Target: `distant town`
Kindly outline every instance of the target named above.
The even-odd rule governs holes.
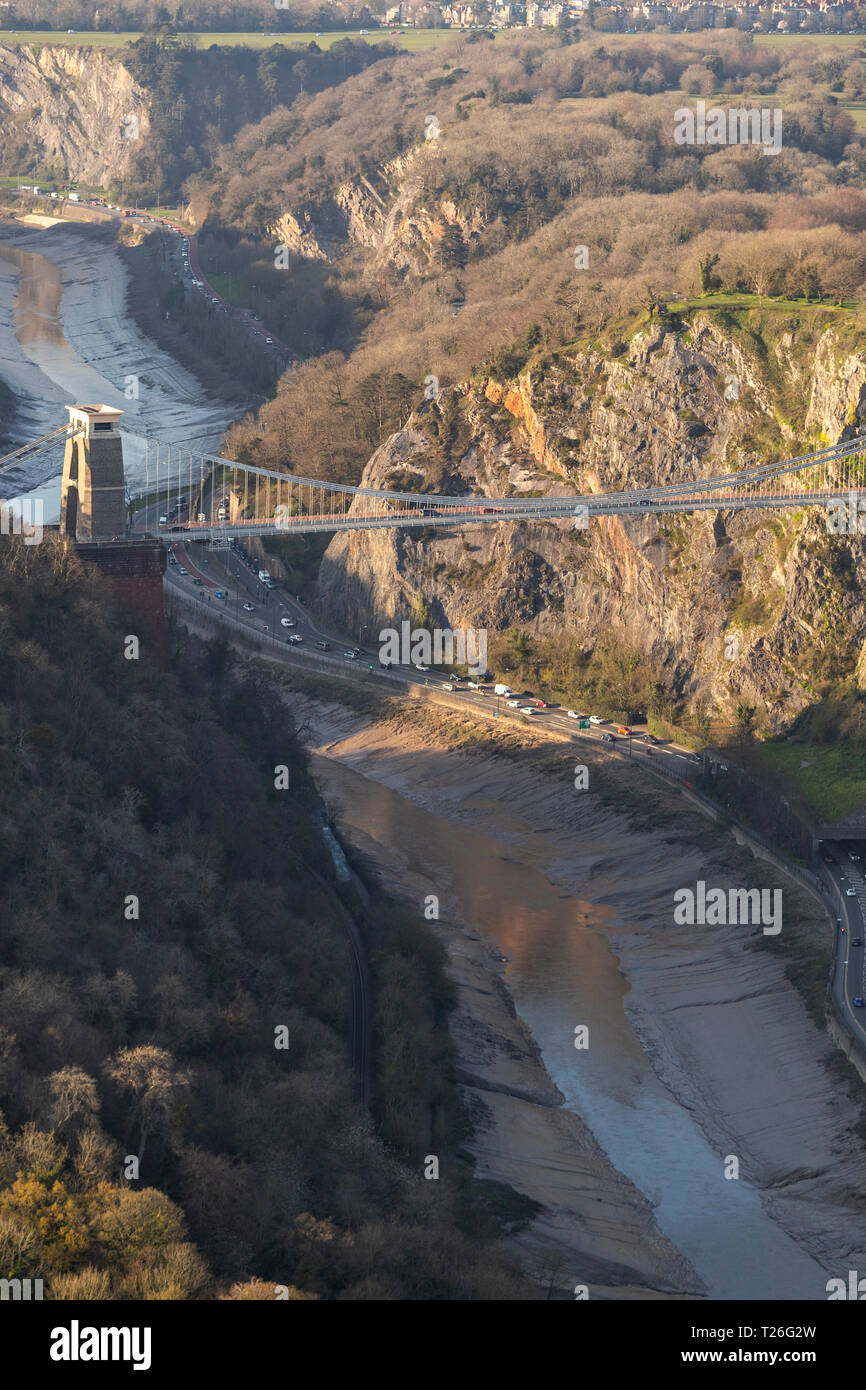
[[[384,12],[384,24],[426,28],[438,27],[555,28],[583,20],[600,32],[637,32],[665,28],[674,31],[697,31],[709,29],[733,28],[749,32],[788,32],[792,33],[857,32],[866,29],[866,7],[823,0],[808,4],[757,4],[669,3],[665,0],[644,0],[640,3],[606,3],[602,0],[573,0],[570,4],[498,3],[475,3],[420,6],[401,3]]]

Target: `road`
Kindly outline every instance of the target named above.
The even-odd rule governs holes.
[[[825,841],[820,845],[823,875],[838,896],[836,958],[833,986],[838,1006],[848,1029],[866,1048],[866,1007],[854,1005],[855,998],[866,999],[866,906],[866,857],[866,843]],[[848,889],[853,889],[853,895],[849,896]]]
[[[169,567],[166,578],[209,611],[226,612],[249,635],[273,646],[291,651],[290,636],[300,637],[303,648],[345,666],[358,666],[381,677],[384,690],[394,681],[440,689],[455,680],[448,672],[431,669],[422,672],[410,664],[398,664],[385,671],[378,661],[378,634],[365,629],[350,638],[325,629],[296,597],[279,588],[269,591],[258,580],[258,561],[246,561],[239,549],[208,551],[179,535],[168,547],[177,564]],[[621,752],[641,760],[652,759],[683,780],[703,763],[701,757],[664,740],[651,747],[640,740],[644,730],[635,725],[635,737],[621,738],[613,732],[615,726],[608,720],[582,731],[562,706],[549,706],[528,717],[509,707],[505,698],[495,695],[489,680],[478,690],[471,690],[463,680],[451,694],[467,706],[505,719],[530,720],[538,725],[572,737],[576,742],[588,740],[606,750]],[[532,696],[523,691],[519,700],[524,706]],[[289,619],[294,626],[284,628],[281,619]],[[360,657],[348,655],[356,648],[362,649]],[[615,738],[614,744],[603,741],[604,735]],[[316,643],[328,643],[326,651],[316,647]],[[189,572],[185,577],[179,574],[181,566]],[[218,591],[227,594],[225,599],[216,598]],[[227,572],[230,576],[228,583],[221,576]]]

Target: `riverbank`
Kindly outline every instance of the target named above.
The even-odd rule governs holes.
[[[702,1266],[711,1296],[760,1298],[825,1297],[825,1279],[863,1260],[866,1233],[858,1190],[864,1146],[853,1126],[860,1115],[827,1034],[813,1022],[786,974],[784,952],[750,928],[673,925],[673,892],[702,878],[712,885],[781,888],[788,927],[828,950],[831,928],[815,901],[723,832],[689,813],[679,795],[589,751],[590,792],[574,791],[571,754],[544,745],[507,758],[454,753],[454,734],[464,735],[465,719],[416,709],[376,722],[336,704],[318,705],[292,694],[292,708],[309,720],[319,759],[375,781],[466,833],[481,832],[496,844],[502,859],[527,863],[568,901],[557,928],[567,934],[576,915],[582,938],[602,936],[621,978],[621,1010],[640,1053],[632,1067],[611,1068],[612,1043],[601,1011],[589,1024],[599,1047],[576,1072],[573,1041],[526,986],[526,932],[497,927],[511,965],[495,964],[498,987],[478,985],[474,972],[490,977],[489,942],[457,915],[442,929],[460,987],[461,1007],[453,1029],[469,1101],[481,1100],[485,1124],[474,1149],[480,1168],[544,1202],[548,1214],[521,1239],[530,1258],[555,1245],[569,1269],[593,1255],[594,1230],[582,1219],[586,1188],[562,1166],[563,1152],[580,1152],[585,1130],[601,1142],[606,1196],[625,1175],[655,1209],[658,1234]],[[395,833],[379,840],[344,819],[340,829],[384,871],[394,892],[407,874],[392,848]],[[516,987],[518,1039],[500,1025]],[[636,1229],[614,1217],[620,1248],[629,1251]],[[667,1171],[678,1146],[690,1156],[679,1176]],[[677,1124],[687,1121],[702,1137],[703,1148],[690,1132],[673,1139]],[[740,1164],[737,1181],[723,1176],[730,1157]],[[678,1204],[675,1189],[692,1184],[695,1190]],[[487,1009],[498,1017],[492,1041]],[[639,1282],[653,1284],[645,1264]],[[580,990],[579,970],[568,988]],[[717,1225],[709,1231],[705,1208]]]
[[[187,452],[217,452],[228,424],[241,413],[240,408],[209,399],[196,379],[136,328],[127,313],[128,272],[103,229],[64,221],[42,228],[7,219],[0,222],[0,379],[15,396],[16,408],[11,435],[22,442],[42,435],[66,422],[65,404],[95,400],[123,411],[124,462],[127,484],[134,486],[145,480],[146,437],[156,438],[186,465]],[[57,519],[62,446],[57,451],[5,476],[4,493],[19,496],[37,490],[46,500],[46,521]]]

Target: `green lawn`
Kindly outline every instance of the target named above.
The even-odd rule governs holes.
[[[850,311],[858,308],[857,301],[844,301],[841,306],[824,303],[815,300],[761,297],[753,293],[742,293],[738,292],[729,294],[713,293],[684,300],[673,299],[666,301],[669,310],[674,313],[707,308],[736,310],[751,309],[786,311],[801,311],[805,309],[819,309],[827,311],[840,312]]]
[[[241,277],[235,274],[217,273],[207,273],[208,283],[227,301],[239,307],[248,307],[248,300],[243,291],[243,282]]]
[[[214,33],[181,35],[181,39],[193,41],[198,47],[244,45],[255,48],[266,48],[276,44],[308,44],[315,41],[324,50],[343,38],[359,38],[359,30],[324,32],[318,36],[313,32],[266,35],[257,33]],[[73,34],[56,31],[14,31],[0,30],[0,44],[61,45],[118,48],[126,46],[142,37],[142,33],[130,31],[118,33],[80,31]],[[423,51],[447,42],[455,38],[460,31],[440,29],[436,30],[411,30],[399,31],[373,30],[363,39],[370,43],[393,41],[409,51]]]
[[[755,45],[791,46],[810,42],[822,45],[840,45],[848,47],[858,45],[866,45],[866,35],[862,34],[845,35],[837,34],[756,34],[753,37]]]
[[[768,742],[760,745],[760,752],[770,771],[777,770],[786,773],[796,780],[804,796],[821,819],[832,820],[844,817],[866,802],[866,750],[849,744],[836,746]]]

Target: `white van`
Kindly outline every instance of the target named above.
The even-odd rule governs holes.
[[[512,694],[511,688],[505,684],[501,683],[497,683],[494,687],[494,694],[497,696],[511,696]]]

